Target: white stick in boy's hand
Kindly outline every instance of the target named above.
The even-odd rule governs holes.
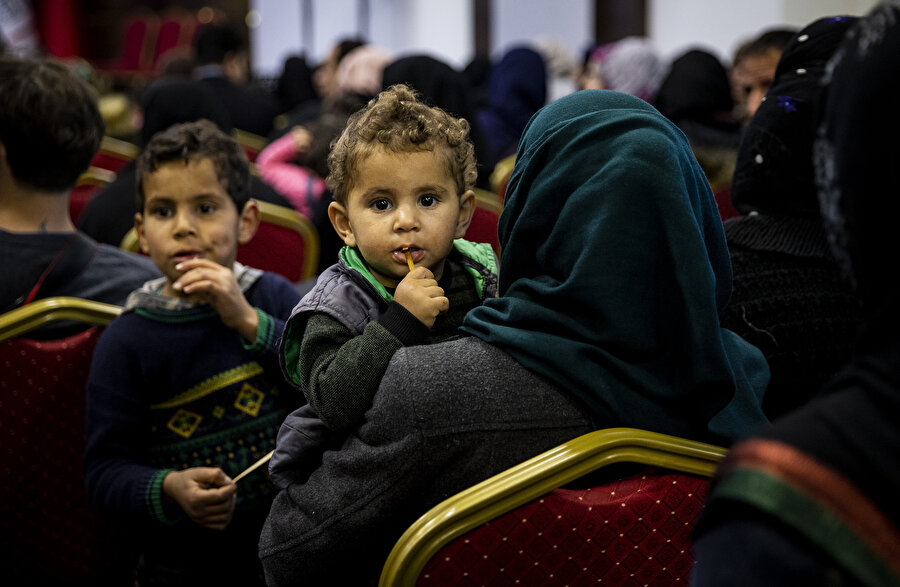
[[[232,479],[232,482],[236,484],[239,480],[246,476],[270,460],[274,452],[274,449],[249,467]]]

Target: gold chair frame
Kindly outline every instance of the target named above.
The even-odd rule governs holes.
[[[509,155],[496,164],[489,178],[489,183],[494,193],[500,195],[500,187],[503,183],[510,175],[514,167],[516,156],[514,155]]]
[[[497,194],[480,188],[475,188],[474,190],[476,207],[486,209],[496,213],[498,216],[502,213],[504,202]]]
[[[231,133],[236,142],[243,148],[247,149],[248,148],[257,154],[267,145],[267,138],[241,129],[233,129]]]
[[[105,185],[113,181],[116,176],[115,172],[100,167],[90,166],[87,170],[80,175],[76,183],[76,186],[92,185],[93,186]]]
[[[80,298],[64,296],[58,296],[41,299],[22,307],[16,308],[0,315],[0,341],[11,339],[51,322],[62,320],[73,320],[91,325],[107,325],[123,311],[120,306]]]
[[[649,431],[621,427],[594,431],[562,444],[494,476],[451,497],[431,509],[410,526],[394,546],[383,568],[379,583],[380,587],[413,587],[426,564],[438,551],[453,540],[485,523],[534,500],[601,467],[622,462],[638,463],[710,478],[727,450],[722,447]]]
[[[130,142],[110,136],[106,135],[102,138],[98,152],[117,158],[124,161],[128,161],[137,157],[140,152],[140,147]]]

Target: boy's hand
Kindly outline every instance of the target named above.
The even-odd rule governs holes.
[[[430,329],[432,327],[438,315],[449,308],[449,300],[444,295],[444,291],[438,284],[430,270],[425,267],[417,267],[406,275],[396,287],[393,299],[403,306]]]
[[[163,495],[176,504],[197,524],[215,530],[224,530],[231,521],[236,501],[237,487],[220,468],[198,467],[170,473],[163,480]]]
[[[250,343],[255,342],[258,324],[258,316],[254,308],[249,304],[238,286],[233,270],[208,259],[194,258],[179,264],[176,269],[184,272],[178,280],[173,284],[173,288],[181,292],[186,296],[210,304],[219,314],[223,322],[228,326],[236,330]]]

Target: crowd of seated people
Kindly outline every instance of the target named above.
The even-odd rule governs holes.
[[[131,136],[138,155],[116,171],[75,220],[67,199],[108,133],[97,88],[55,57],[0,56],[0,244],[1,314],[45,297],[64,295],[109,302],[125,309],[101,337],[89,384],[89,494],[99,510],[127,516],[145,538],[135,575],[148,583],[198,579],[222,551],[233,561],[255,561],[240,578],[248,584],[372,583],[401,532],[439,501],[591,429],[631,427],[736,449],[712,483],[713,508],[701,518],[698,585],[735,583],[737,570],[713,561],[747,539],[751,563],[768,564],[779,558],[767,538],[807,564],[804,577],[839,576],[848,585],[879,584],[872,576],[900,580],[898,519],[878,483],[896,490],[895,473],[861,472],[857,462],[896,436],[884,418],[900,393],[892,352],[890,297],[861,255],[884,243],[860,231],[886,228],[862,196],[890,190],[891,166],[856,168],[864,140],[878,132],[869,104],[847,88],[865,82],[884,108],[897,64],[899,3],[887,0],[860,18],[840,15],[815,20],[804,27],[767,30],[740,45],[730,64],[697,47],[664,61],[648,38],[632,36],[587,47],[568,94],[551,100],[547,48],[523,43],[461,69],[425,52],[390,52],[361,38],[340,39],[321,63],[290,55],[271,92],[251,80],[245,40],[228,26],[211,24],[199,29],[189,64],[174,67],[139,91]],[[236,262],[237,246],[254,237],[260,201],[294,211],[312,223],[321,247],[315,276],[301,285]],[[849,509],[831,508],[841,494],[868,501],[859,514],[871,527],[848,526],[840,536],[817,537],[817,522],[791,513],[790,503],[802,503],[845,521]],[[498,192],[497,250],[464,239],[480,190]],[[287,444],[318,434],[332,438],[296,476]],[[790,584],[777,563],[770,574],[746,573],[745,585]],[[773,505],[740,486],[744,479],[785,498]],[[252,483],[232,479],[260,456],[264,467]],[[178,552],[192,540],[204,543],[203,562]],[[815,479],[835,480],[845,492],[813,492]],[[136,233],[143,256],[119,248],[129,232]],[[864,545],[842,557],[836,547],[848,536]],[[130,336],[163,328],[173,342]],[[58,133],[62,121],[74,121],[75,144]],[[858,127],[842,120],[837,109],[853,107]],[[199,458],[197,448],[227,455]],[[183,347],[188,334],[202,351]],[[150,380],[167,389],[144,390]],[[866,432],[853,442],[854,425]]]

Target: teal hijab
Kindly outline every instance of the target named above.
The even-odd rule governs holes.
[[[646,102],[626,94],[603,90],[585,90],[562,98],[542,108],[530,120],[521,138],[498,230],[503,252],[499,277],[500,296],[469,312],[462,329],[508,352],[526,368],[553,381],[589,411],[597,427],[628,426],[726,444],[766,421],[759,406],[770,374],[760,350],[719,325],[718,315],[731,294],[732,273],[725,237],[711,189],[682,132]]]

